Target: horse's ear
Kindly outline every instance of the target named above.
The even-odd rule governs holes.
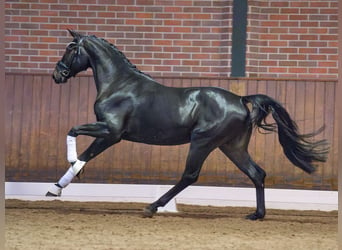
[[[67,29],[71,35],[72,36],[76,39],[79,40],[81,36],[80,34],[70,29]]]

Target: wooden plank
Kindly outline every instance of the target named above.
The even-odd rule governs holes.
[[[12,136],[11,140],[13,147],[12,147],[10,160],[11,166],[10,168],[6,168],[6,174],[11,174],[10,180],[13,181],[19,180],[21,176],[21,172],[22,166],[20,162],[20,151],[22,144],[22,137],[23,139],[22,133],[23,115],[22,115],[24,104],[23,106],[24,84],[24,78],[22,75],[14,76],[14,101],[12,127]]]
[[[149,175],[145,175],[143,171],[144,167],[146,167],[142,164],[145,162],[143,158],[144,156],[141,149],[143,146],[142,144],[138,143],[131,143],[130,160],[129,169],[130,167],[130,176],[131,178],[136,180],[138,179],[145,180],[145,181],[149,179],[150,178]]]
[[[218,82],[218,87],[219,87],[228,91],[229,89],[229,81],[224,79],[219,79]]]
[[[304,112],[305,116],[304,125],[304,133],[312,133],[315,129],[315,109],[316,107],[315,102],[316,104],[315,95],[315,84],[309,81],[307,81],[303,83],[305,86],[305,108]]]
[[[19,151],[19,158],[20,170],[24,176],[26,176],[30,180],[29,170],[30,154],[29,146],[30,144],[30,135],[32,132],[32,125],[31,127],[32,115],[31,111],[32,109],[33,91],[32,84],[33,80],[33,76],[24,77],[25,79],[23,86],[23,97],[22,95],[23,100],[22,105],[23,103],[22,110],[22,124],[21,128],[22,132],[21,139],[21,143]]]
[[[77,123],[80,124],[84,124],[88,123],[88,107],[89,105],[93,107],[94,106],[90,104],[89,99],[89,77],[81,76],[83,77],[79,77],[78,98],[78,104],[77,117],[78,115]]]
[[[56,168],[55,163],[52,163],[53,159],[51,156],[52,152],[55,149],[53,140],[56,135],[56,126],[50,122],[55,117],[58,112],[51,112],[52,107],[54,98],[52,96],[52,83],[49,76],[48,80],[46,76],[35,76],[39,77],[40,89],[40,96],[41,100],[39,109],[40,109],[39,139],[39,148],[37,156],[37,167],[45,166],[45,171],[42,173],[40,173],[41,177],[46,181],[50,181],[51,177],[55,177]]]
[[[155,179],[159,178],[160,179],[162,174],[161,172],[165,170],[161,169],[161,147],[157,146],[152,146],[151,149],[150,173],[151,179]]]
[[[233,92],[234,94],[242,96],[246,95],[247,92],[246,87],[246,81],[244,80],[232,80],[234,81],[230,81],[230,87],[229,91]]]
[[[18,125],[21,125],[18,122],[18,117],[16,108],[18,104],[18,93],[16,90],[16,80],[14,75],[5,75],[5,82],[9,83],[5,89],[5,111],[6,109],[5,116],[5,132],[5,146],[6,152],[5,156],[6,176],[6,180],[13,177],[15,170],[16,164],[15,166],[15,161],[17,157],[17,152],[16,150],[20,140],[20,137],[18,131]]]
[[[177,80],[177,84],[173,85],[176,87],[182,87],[184,88],[191,87],[191,80],[187,79],[182,79],[180,80],[181,79]]]
[[[80,99],[80,83],[81,77],[76,77],[78,78],[74,78],[70,79],[68,83],[65,83],[70,85],[69,93],[69,97],[67,105],[68,115],[68,122],[70,127],[78,125],[82,125],[79,123],[80,109],[80,105],[79,107]]]
[[[40,91],[40,96],[37,98],[40,98],[39,115],[39,126],[37,142],[37,149],[38,153],[35,155],[36,161],[37,159],[36,166],[37,168],[43,165],[48,166],[48,157],[49,151],[48,142],[48,138],[50,135],[48,130],[49,128],[49,118],[50,113],[49,111],[50,107],[51,93],[51,85],[45,82],[44,76],[35,76],[35,80],[38,83],[36,87],[39,85]],[[46,176],[49,176],[48,171],[41,173],[42,178],[46,178]],[[33,92],[38,92],[35,88]],[[39,163],[38,161],[39,158]]]
[[[132,162],[131,160],[132,156],[133,142],[121,141],[117,148],[120,149],[120,154],[116,154],[121,158],[119,165],[115,167],[117,167],[119,171],[122,171],[122,182],[125,183],[131,183],[134,176],[131,174],[134,174],[134,168],[132,166]]]
[[[49,114],[47,115],[48,119],[47,126],[44,130],[44,135],[46,131],[46,139],[48,143],[48,158],[46,168],[49,173],[49,178],[45,181],[57,181],[57,179],[61,177],[59,173],[61,173],[60,169],[65,170],[66,166],[65,157],[61,163],[59,156],[63,152],[65,152],[65,147],[61,148],[58,143],[60,135],[60,125],[63,121],[61,119],[60,107],[61,91],[61,87],[58,85],[52,82],[51,78],[48,79],[44,77],[44,82],[50,86],[50,100],[45,99],[45,105],[49,107]],[[65,143],[62,145],[65,146]]]
[[[39,136],[40,128],[41,113],[42,91],[42,84],[40,76],[33,76],[32,82],[28,82],[32,87],[32,98],[31,102],[32,104],[31,108],[29,112],[31,117],[30,122],[30,132],[28,137],[29,143],[26,145],[30,148],[27,150],[29,154],[29,161],[27,170],[30,174],[32,180],[38,181],[41,175],[40,174],[41,170],[39,168],[39,162],[40,158],[45,158],[40,156],[39,145],[41,140]]]
[[[195,79],[191,79],[191,86],[194,87],[200,87],[201,86],[201,82],[200,79],[193,78]]]
[[[147,145],[141,144],[140,147],[139,157],[138,159],[141,163],[139,167],[140,171],[140,176],[145,177],[144,180],[145,178],[148,182],[149,183],[153,183],[154,181],[150,174],[151,172],[151,163],[152,147],[151,145]]]
[[[338,86],[336,82],[331,84],[335,85],[334,86],[334,94],[335,92],[334,101],[335,108],[334,111],[333,134],[333,138],[334,138],[331,145],[331,151],[333,155],[331,160],[332,164],[333,174],[331,178],[331,185],[329,189],[334,190],[338,190],[338,177],[337,179],[338,173],[338,168],[339,152],[342,152],[339,148],[339,144],[340,138],[339,131],[341,131],[339,128],[339,121],[338,116],[339,112],[338,109],[341,108],[339,103],[341,103],[337,100],[338,96],[337,93]]]
[[[325,120],[326,128],[324,132],[325,138],[331,142],[334,142],[334,122],[335,112],[334,114],[335,108],[335,85],[330,83],[326,83],[325,98],[325,109],[324,118]],[[333,150],[332,150],[324,167],[323,174],[323,186],[330,187],[333,185],[332,180],[337,174],[335,170],[334,172],[334,161],[333,163],[334,156],[337,152]]]
[[[57,85],[59,92],[59,97],[57,105],[59,106],[59,110],[57,123],[58,131],[56,135],[56,144],[57,148],[56,163],[56,172],[57,178],[61,177],[69,167],[69,163],[67,162],[66,145],[66,137],[68,133],[72,126],[69,121],[69,115],[70,95],[70,91],[71,87],[70,83],[61,85]]]

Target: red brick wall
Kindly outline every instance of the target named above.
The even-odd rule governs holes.
[[[250,76],[292,77],[307,78],[318,77],[337,78],[337,56],[338,52],[337,27],[338,23],[337,18],[337,1],[330,1],[326,0],[322,1],[305,0],[303,1],[294,0],[290,1],[249,1],[249,19],[248,60],[247,66]]]
[[[5,36],[6,72],[51,72],[56,62],[64,52],[65,44],[71,40],[65,29],[72,28],[85,34],[93,34],[105,38],[116,45],[141,70],[155,76],[230,76],[230,65],[232,0],[81,0],[21,0],[5,0],[6,23]],[[282,1],[276,0],[260,1],[249,1],[249,17],[247,57],[247,76],[273,77],[337,78],[337,0],[313,1]]]

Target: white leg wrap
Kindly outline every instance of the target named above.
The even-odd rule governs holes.
[[[78,160],[77,160],[72,167],[73,170],[75,175],[77,175],[79,173],[86,163],[86,162]]]
[[[63,176],[62,176],[58,182],[59,185],[63,188],[64,188],[71,183],[72,180],[75,176],[74,172],[72,167],[71,166]]]
[[[86,162],[78,160],[76,160],[75,164],[68,169],[67,171],[61,178],[58,182],[59,185],[63,188],[64,188],[71,183],[72,179],[76,176],[86,163]]]
[[[52,185],[50,189],[49,188],[48,193],[52,194],[56,196],[61,196],[62,190],[63,189],[59,187],[54,184],[55,185]],[[50,194],[49,196],[51,196]]]
[[[67,135],[66,144],[67,142],[67,158],[68,162],[72,163],[73,162],[77,161],[77,156],[76,141],[76,137],[71,136]]]

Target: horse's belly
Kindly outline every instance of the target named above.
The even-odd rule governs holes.
[[[190,140],[190,134],[188,130],[189,129],[178,129],[177,131],[151,130],[139,133],[129,132],[123,134],[122,138],[125,140],[155,145],[178,145],[188,143]]]

